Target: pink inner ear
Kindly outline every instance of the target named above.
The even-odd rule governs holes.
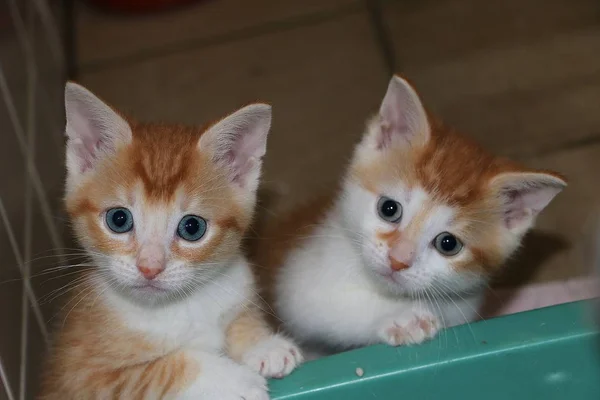
[[[505,209],[504,216],[506,226],[510,229],[514,228],[529,215],[527,208],[520,193],[515,190],[514,191],[510,191],[505,194],[507,198],[508,207]]]
[[[102,149],[106,142],[101,138],[94,140],[94,138],[88,138],[88,140],[84,140],[81,150],[81,158],[82,162],[81,167],[81,173],[82,173],[92,168],[93,164],[95,163],[98,158],[98,154]]]
[[[423,135],[428,135],[428,125],[426,113],[417,94],[407,82],[395,76],[390,82],[379,111],[380,121],[379,131],[375,141],[376,148],[380,149],[388,146],[395,141],[403,142],[407,144],[411,143],[416,137]]]
[[[225,153],[222,158],[222,162],[226,165],[228,165],[232,173],[231,180],[235,183],[239,184],[240,186],[244,186],[244,179],[252,169],[254,164],[251,160],[248,155],[237,155],[234,149]]]
[[[504,213],[505,223],[509,229],[514,228],[527,221],[531,218],[537,216],[549,203],[560,190],[559,188],[545,184],[544,186],[535,187],[531,186],[517,189],[509,189],[504,192],[505,199],[507,206]]]
[[[71,143],[70,146],[79,161],[79,172],[83,173],[91,169],[99,157],[99,155],[109,144],[104,137],[95,137],[91,134],[87,134],[75,139],[75,143]]]
[[[112,109],[89,91],[79,85],[68,83],[65,89],[65,103],[67,124],[66,133],[68,137],[67,148],[68,167],[71,173],[80,174],[93,169],[97,161],[105,155],[114,151],[119,143],[128,143],[131,139],[131,129],[128,123]]]
[[[395,135],[401,138],[405,138],[406,142],[409,142],[408,138],[409,134],[408,128],[405,122],[401,121],[391,122],[390,123],[388,119],[384,118],[380,126],[381,133],[377,140],[376,146],[378,150],[386,147],[390,145]]]
[[[231,181],[244,188],[255,189],[260,171],[260,161],[266,150],[266,139],[270,127],[271,117],[270,106],[259,104],[255,104],[243,108],[223,119],[200,138],[199,147],[208,149],[213,152],[213,159],[223,168],[227,171]]]

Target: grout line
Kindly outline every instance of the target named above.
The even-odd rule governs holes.
[[[131,54],[93,61],[79,65],[78,74],[97,72],[96,71],[140,63],[151,59],[224,44],[232,42],[251,39],[270,34],[285,32],[304,27],[318,25],[336,18],[354,14],[364,9],[359,2],[340,6],[335,9],[268,22],[255,26],[240,29],[201,38],[193,38],[144,50]]]
[[[4,386],[5,392],[8,398],[8,400],[15,400],[15,398],[10,385],[7,374],[6,373],[2,359],[0,354],[0,380]]]
[[[23,259],[20,253],[18,245],[3,202],[0,196],[0,219],[1,219],[8,237],[11,247],[17,263],[22,271],[23,267]],[[40,328],[46,341],[48,341],[48,334],[46,326],[44,322],[42,314],[34,294],[30,281],[23,280],[23,284],[28,297],[31,303],[37,320],[40,325]]]
[[[364,0],[366,5],[369,16],[376,40],[380,48],[386,67],[388,70],[389,76],[395,73],[397,69],[397,62],[391,35],[383,17],[383,14],[381,4],[381,0]]]

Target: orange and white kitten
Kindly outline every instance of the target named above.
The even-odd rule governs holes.
[[[269,329],[258,306],[252,273],[239,248],[241,239],[252,218],[261,166],[271,122],[271,107],[264,104],[253,104],[239,110],[206,129],[141,123],[125,119],[83,87],[69,82],[65,91],[67,123],[67,164],[66,203],[76,234],[95,266],[86,276],[84,286],[68,306],[69,312],[53,346],[44,378],[42,398],[47,399],[232,399],[269,399],[265,377],[281,377],[290,373],[301,360],[301,354],[293,343]]]
[[[396,345],[418,343],[435,335],[442,325],[449,326],[472,320],[477,314],[483,286],[520,245],[522,237],[532,226],[537,215],[567,183],[557,174],[529,169],[508,160],[493,156],[472,142],[429,118],[417,94],[407,82],[393,76],[378,114],[369,123],[363,139],[357,147],[339,193],[330,202],[310,204],[273,228],[267,228],[255,250],[257,264],[270,273],[269,282],[273,304],[287,331],[299,340],[335,350],[377,343]]]

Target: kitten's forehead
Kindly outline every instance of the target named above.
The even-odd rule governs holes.
[[[408,147],[400,146],[382,151],[377,156],[358,160],[353,166],[352,175],[360,181],[363,186],[376,193],[383,186],[401,182],[409,188],[422,188],[431,199],[441,204],[455,205],[463,207],[475,205],[485,200],[490,180],[499,173],[513,170],[517,167],[508,160],[493,156],[477,144],[466,138],[442,127],[435,127],[427,144],[422,147]]]
[[[235,220],[244,227],[247,213],[242,210],[225,175],[213,163],[209,155],[198,148],[198,142],[203,130],[190,127],[132,123],[133,141],[112,158],[106,160],[90,180],[68,198],[69,208],[76,214],[88,211],[99,212],[101,208],[142,204],[154,207],[165,207],[204,213],[221,220]],[[83,208],[82,204],[91,204]]]
[[[436,131],[432,136],[427,146],[420,150],[415,162],[416,178],[426,191],[441,200],[464,206],[480,200],[485,195],[490,179],[502,170],[510,168],[507,162],[490,154],[478,145],[464,137],[446,131]]]
[[[198,141],[203,131],[197,128],[180,126],[144,124],[142,125],[133,125],[133,140],[130,146],[125,149],[117,161],[117,178],[120,184],[125,186],[126,190],[148,203],[176,205],[182,208],[194,207],[199,205],[230,204],[233,198],[226,176],[216,168],[209,155],[198,149]]]
[[[205,160],[197,149],[197,143],[201,132],[193,128],[174,126],[146,125],[135,125],[133,129],[133,140],[128,152],[128,166],[142,183],[147,197],[157,199],[168,200],[176,196],[182,185],[190,185],[203,178],[207,178],[211,171],[210,164]]]

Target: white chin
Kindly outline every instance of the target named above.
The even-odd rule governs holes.
[[[131,285],[126,289],[128,296],[139,302],[149,304],[154,304],[169,301],[176,297],[176,291],[170,288],[166,288],[164,285],[156,284],[142,284],[138,285]]]
[[[394,294],[412,296],[419,292],[424,292],[429,286],[425,283],[420,283],[396,273],[389,273],[376,273],[378,281],[390,292]]]

